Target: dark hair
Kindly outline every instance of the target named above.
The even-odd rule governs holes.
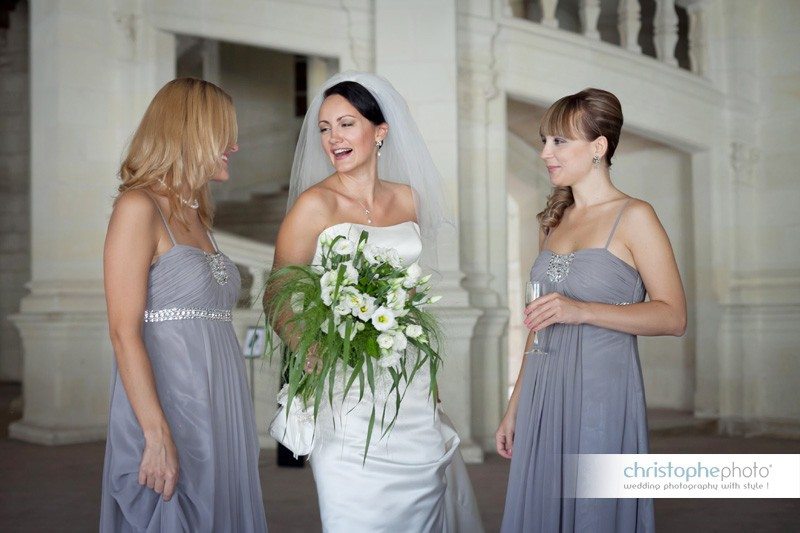
[[[374,96],[362,85],[353,81],[343,81],[327,89],[323,94],[324,98],[334,95],[338,95],[344,98],[357,109],[360,114],[366,118],[372,123],[377,126],[385,123],[386,121],[378,103]]]
[[[594,88],[588,88],[575,94],[563,97],[553,104],[545,113],[542,119],[539,131],[541,135],[561,136],[574,139],[580,138],[588,141],[592,141],[603,135],[607,140],[608,144],[604,159],[609,168],[619,141],[623,120],[621,104],[615,95],[607,91]],[[543,231],[548,234],[559,224],[565,209],[574,203],[571,187],[555,187],[548,198],[546,208],[536,216]]]

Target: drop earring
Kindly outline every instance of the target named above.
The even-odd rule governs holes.
[[[592,160],[593,164],[597,167],[600,163],[600,156],[596,154],[595,154]]]
[[[383,140],[378,140],[377,142],[376,140],[377,156],[380,157],[381,153],[380,151],[383,145]]]

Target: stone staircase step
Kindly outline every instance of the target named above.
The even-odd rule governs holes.
[[[274,244],[276,239],[279,227],[285,215],[286,204],[288,196],[288,189],[271,193],[253,193],[248,201],[237,200],[221,201],[217,206],[214,224],[218,228],[243,237],[267,244]]]

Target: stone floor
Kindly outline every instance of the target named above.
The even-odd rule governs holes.
[[[17,416],[9,413],[9,404],[15,390],[13,386],[0,384],[0,467],[0,530],[4,532],[97,531],[101,471],[104,443],[97,443],[52,447],[28,444],[6,438],[5,425]],[[656,522],[659,532],[781,532],[800,531],[800,500],[706,499],[661,499],[656,501]],[[650,413],[652,430],[651,445],[653,453],[800,453],[800,441],[768,438],[729,438],[714,435],[707,424],[701,424],[682,413],[655,410]],[[278,468],[273,451],[262,456],[261,476],[269,526],[272,533],[320,531],[319,516],[312,476],[309,468]],[[483,464],[468,466],[487,532],[499,531],[509,463],[492,454]]]

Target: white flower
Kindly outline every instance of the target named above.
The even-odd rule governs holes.
[[[430,298],[429,299],[427,303],[434,304],[441,300],[443,296],[437,295]]]
[[[337,330],[341,338],[345,338],[346,328],[347,323],[343,322],[338,326]],[[358,330],[355,324],[351,324],[350,329],[350,340],[354,340],[353,339],[358,331]]]
[[[333,296],[334,286],[332,285],[324,286],[323,284],[321,291],[321,298],[325,305],[330,307],[333,302]]]
[[[370,320],[372,316],[376,309],[375,298],[368,295],[362,295],[362,301],[360,305],[356,308],[355,306],[353,309],[353,313],[361,320],[366,322],[366,321]]]
[[[364,245],[363,254],[365,258],[370,265],[377,265],[385,262],[384,256],[385,250],[378,246],[369,244]]]
[[[327,334],[328,332],[329,321],[331,321],[327,318],[321,323],[320,328],[323,332]],[[334,314],[333,317],[334,326],[336,326],[341,323],[341,319],[338,315]]]
[[[381,306],[375,310],[371,318],[371,321],[376,330],[381,331],[386,331],[392,328],[396,323],[395,315],[391,310],[383,306]]]
[[[403,287],[408,289],[412,288],[418,284],[421,273],[421,269],[417,263],[413,263],[406,269],[406,273],[405,278],[403,281]]]
[[[302,313],[304,309],[304,294],[300,292],[296,292],[291,295],[290,303],[292,311],[296,314]]]
[[[423,334],[423,330],[421,326],[416,324],[409,324],[405,329],[405,335],[411,338],[415,339],[419,337]]]
[[[336,241],[332,248],[333,253],[340,255],[349,256],[354,250],[355,246],[353,242],[345,238],[341,238]]]
[[[319,237],[320,243],[325,247],[329,247],[333,239],[336,236],[334,232],[331,231],[331,228],[328,228],[321,233]]]
[[[320,277],[321,294],[321,298],[325,304],[330,307],[333,303],[333,295],[339,275],[338,268],[335,270],[328,270]],[[357,281],[358,274],[354,266],[349,262],[342,263],[345,268],[343,279],[340,283],[340,292],[343,286],[352,284]]]
[[[394,368],[399,370],[401,359],[401,354],[395,351],[384,354],[379,360],[379,365],[384,368]]]
[[[387,306],[394,310],[401,310],[405,305],[407,297],[407,292],[399,287],[393,290],[388,293],[387,298]]]
[[[343,264],[345,268],[344,276],[342,281],[342,285],[352,285],[357,283],[358,279],[358,272],[351,261],[347,261],[340,264],[340,269]]]
[[[408,344],[406,336],[399,330],[395,330],[393,333],[394,341],[394,350],[401,352],[406,349]]]
[[[320,279],[321,297],[326,306],[332,306],[332,299],[337,277],[337,272],[334,270],[328,270],[323,273]]]
[[[350,286],[343,288],[340,294],[340,305],[346,305],[349,310],[355,315],[358,309],[362,306],[364,299],[364,295],[358,291],[355,287]]]
[[[396,268],[400,268],[402,265],[402,260],[397,249],[392,248],[386,251],[386,255],[387,261],[392,267]]]
[[[388,332],[380,333],[377,338],[377,342],[380,348],[387,350],[393,347],[395,342],[395,338],[394,335]]]
[[[341,298],[337,304],[333,309],[334,314],[339,316],[348,315],[351,313],[351,308],[347,305],[346,301],[342,301],[345,300]]]

